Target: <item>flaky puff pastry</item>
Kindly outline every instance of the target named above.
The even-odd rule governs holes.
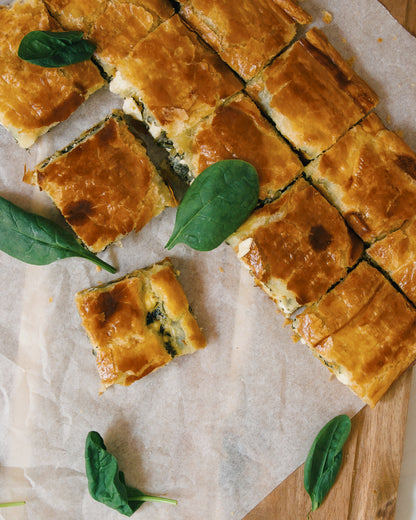
[[[367,254],[383,269],[402,290],[411,301],[416,305],[416,216],[410,220],[405,222],[401,228],[390,234],[381,240],[376,242],[367,250]]]
[[[114,80],[110,84],[110,90],[126,98],[132,97],[143,105],[144,113],[143,117],[146,123],[158,125],[169,137],[177,135],[192,127],[209,114],[227,98],[242,89],[242,84],[226,64],[191,31],[178,16],[174,15],[137,44],[128,57],[120,61]]]
[[[97,68],[90,60],[61,68],[47,68],[31,64],[19,58],[17,52],[22,38],[28,33],[35,30],[52,31],[62,30],[56,21],[52,19],[41,0],[28,0],[14,2],[10,7],[0,5],[0,122],[15,138],[20,146],[27,148],[31,146],[39,136],[47,132],[50,128],[69,117],[91,94],[104,85],[104,81]]]
[[[213,1],[209,0],[180,0],[180,14],[212,48],[216,50],[224,61],[245,80],[249,80],[259,72],[274,57],[293,40],[296,34],[296,23],[303,24],[311,23],[312,19],[294,0],[241,0],[237,2],[226,0]]]
[[[306,173],[340,211],[348,223],[365,242],[371,242],[395,230],[416,213],[416,155],[398,135],[386,128],[376,114],[372,113],[359,124],[353,128],[328,151],[305,168]]]
[[[84,326],[95,351],[97,366],[101,382],[101,392],[114,384],[129,385],[172,360],[176,356],[192,353],[206,346],[206,340],[189,308],[188,300],[178,279],[170,260],[166,258],[161,262],[143,269],[137,270],[120,279],[101,287],[97,287],[81,291],[76,296],[76,304]]]
[[[290,147],[279,135],[273,126],[261,113],[253,101],[246,95],[239,93],[217,108],[215,112],[195,127],[177,137],[172,139],[176,152],[190,169],[190,173],[193,177],[197,176],[209,166],[221,160],[230,159],[239,159],[247,161],[255,167],[258,174],[260,187],[259,198],[263,200],[273,198],[297,176],[302,172],[302,164],[297,156]]]
[[[372,90],[351,68],[331,45],[322,31],[314,28],[307,32],[306,37],[298,41],[277,58],[246,86],[246,90],[262,107],[275,123],[279,131],[308,159],[314,158],[334,144],[346,131],[365,116],[378,103],[378,98]]]
[[[244,264],[249,269],[255,280],[276,303],[285,314],[289,315],[301,306],[315,302],[326,293],[328,289],[346,275],[348,269],[356,263],[363,250],[362,243],[348,228],[337,210],[313,187],[303,179],[299,179],[278,199],[253,212],[246,222],[227,240]]]
[[[80,30],[84,32],[84,36],[96,44],[95,56],[108,76],[113,75],[119,60],[127,56],[134,46],[162,22],[174,14],[174,9],[168,0],[44,0],[53,15],[66,30]]]
[[[130,131],[121,112],[115,111],[109,118],[81,136],[78,140],[37,166],[34,170],[25,173],[24,181],[36,185],[50,196],[68,223],[82,241],[92,252],[102,251],[106,246],[132,231],[138,231],[155,216],[162,212],[165,208],[176,205],[175,199],[147,155],[145,147]]]
[[[308,308],[295,319],[294,324],[295,331],[305,343],[310,346],[314,353],[336,376],[340,381],[348,386],[365,402],[373,408],[393,382],[416,360],[416,310],[388,281],[380,272],[363,261],[338,285],[333,289],[316,304]]]

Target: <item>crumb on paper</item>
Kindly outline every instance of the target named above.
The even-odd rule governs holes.
[[[376,40],[380,43],[383,42],[383,38],[379,38]]]
[[[355,56],[351,56],[350,58],[345,61],[348,63],[352,68],[356,60],[356,57]]]
[[[287,326],[292,324],[292,320],[288,319],[290,318],[285,318],[284,322],[283,323],[283,328]]]
[[[51,295],[49,298],[49,303],[52,303],[53,302],[53,298]]]
[[[333,15],[328,11],[326,10],[322,10],[321,12],[324,23],[329,24],[331,23],[333,19]]]
[[[329,381],[333,381],[335,379],[335,375],[331,373],[329,376]]]
[[[396,40],[397,38],[397,36],[395,36],[394,35],[393,40]]]
[[[102,271],[102,270],[101,266],[97,265],[96,266],[96,271],[98,272]]]
[[[293,334],[291,337],[293,342],[296,343],[298,343],[300,341],[300,337],[296,334]]]
[[[344,44],[348,43],[347,42],[346,38],[342,38],[342,43]]]
[[[224,273],[224,270],[220,265],[219,269],[221,273]]]

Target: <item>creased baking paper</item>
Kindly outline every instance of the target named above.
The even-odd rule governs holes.
[[[98,396],[99,381],[91,348],[74,305],[76,291],[116,278],[81,259],[67,259],[45,267],[27,266],[0,252],[0,501],[26,500],[26,506],[2,511],[0,518],[19,519],[109,520],[119,518],[119,514],[94,501],[88,494],[84,465],[84,444],[87,433],[94,429],[103,436],[109,450],[117,457],[128,483],[146,492],[178,499],[178,507],[146,503],[134,516],[143,520],[240,520],[304,461],[312,440],[323,424],[338,413],[354,414],[363,404],[346,388],[336,381],[302,344],[292,342],[290,331],[270,300],[254,283],[231,249],[224,245],[209,253],[197,253],[182,245],[169,252],[198,320],[208,339],[207,349],[178,359],[128,388],[115,387]],[[353,61],[356,70],[382,98],[377,112],[389,128],[402,132],[406,141],[416,149],[416,39],[409,35],[377,1],[305,0],[302,4],[345,58]],[[23,171],[59,149],[123,103],[104,88],[89,99],[71,118],[52,130],[28,152],[20,149],[6,131],[0,128],[0,194],[27,209],[60,220],[47,196],[22,182]],[[137,235],[129,235],[120,246],[111,246],[101,256],[119,268],[117,277],[166,257],[165,245],[173,228],[175,210],[167,210]],[[323,10],[331,12],[333,19],[329,25],[323,21]]]

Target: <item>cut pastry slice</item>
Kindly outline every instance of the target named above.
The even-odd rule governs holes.
[[[336,376],[340,381],[348,386],[364,401],[373,407],[393,383],[416,359],[416,310],[388,281],[381,273],[366,262],[362,262],[339,284],[326,295],[316,304],[308,308],[295,319],[294,324],[295,331],[314,353]]]
[[[169,259],[143,269],[137,270],[120,279],[106,285],[84,290],[76,294],[76,303],[84,326],[94,348],[98,370],[101,381],[101,392],[115,384],[127,386],[167,363],[177,356],[192,353],[206,346],[206,341],[195,319],[190,310],[187,298]]]
[[[264,117],[251,99],[245,95],[240,93],[229,99],[212,114],[188,131],[172,139],[173,149],[171,153],[173,168],[182,176],[184,172],[194,178],[211,165],[218,161],[228,159],[239,159],[247,161],[255,167],[259,177],[260,189],[259,196],[261,200],[272,199],[301,173],[303,167],[300,160],[290,147],[279,135],[271,123]]]
[[[337,207],[349,224],[365,242],[371,242],[395,230],[416,213],[416,155],[399,136],[385,127],[377,115],[373,113],[352,129],[332,148],[305,168],[306,173],[332,203]]]
[[[292,41],[296,34],[296,24],[307,24],[313,20],[294,0],[242,0],[235,2],[224,0],[213,2],[209,0],[180,0],[180,14],[212,48],[216,50],[224,61],[245,80],[252,78],[274,57],[280,52]]]
[[[57,31],[62,30],[55,20],[50,16],[42,0],[15,1],[11,6],[0,6],[0,122],[13,136],[21,147],[29,148],[38,137],[60,122],[66,119],[94,92],[103,86],[105,82],[101,76],[97,67],[89,60],[61,68],[47,68],[29,63],[19,58],[17,52],[21,41],[26,34],[34,30]]]
[[[127,56],[136,44],[165,20],[174,14],[174,9],[168,0],[44,0],[52,14],[66,30],[80,30],[84,32],[85,36],[97,45],[95,56],[109,78],[114,74],[119,60]]]
[[[137,44],[128,57],[118,63],[118,70],[109,87],[112,91],[126,98],[134,98],[141,106],[143,119],[149,126],[149,130],[156,139],[164,133],[171,138],[191,128],[209,114],[227,98],[242,89],[242,83],[219,57],[200,40],[182,21],[178,15],[174,15]]]
[[[317,301],[333,285],[346,275],[348,269],[358,261],[363,249],[361,241],[348,228],[337,210],[313,187],[303,179],[299,179],[277,200],[255,211],[228,241],[253,276],[255,280],[288,316],[300,307]]]
[[[367,250],[367,254],[381,267],[402,290],[409,299],[416,305],[416,216],[402,225],[402,227],[394,232],[388,235],[383,239],[375,243]]]
[[[280,133],[290,141],[296,149],[302,152],[307,159],[313,159],[331,146],[351,127],[363,118],[378,102],[377,96],[371,89],[350,67],[330,44],[323,32],[313,27],[304,38],[298,41],[277,58],[247,85],[246,90],[256,100],[275,123]]]
[[[166,207],[175,206],[176,202],[171,192],[147,155],[145,147],[130,131],[121,111],[115,111],[111,116],[85,133],[67,147],[42,162],[32,171],[25,172],[24,181],[37,186],[48,193],[68,223],[86,246],[93,252],[99,252],[111,243],[134,230],[138,231],[155,216],[162,212]]]

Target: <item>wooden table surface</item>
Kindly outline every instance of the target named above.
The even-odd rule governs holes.
[[[345,446],[342,466],[336,482],[327,498],[317,511],[313,513],[313,520],[394,520],[407,418],[407,413],[412,374],[412,370],[408,370],[393,386],[373,411],[366,405],[352,420],[352,432]],[[306,520],[310,506],[310,500],[303,486],[303,466],[301,466],[262,501],[242,520]],[[416,36],[416,0],[379,0],[407,30]]]

